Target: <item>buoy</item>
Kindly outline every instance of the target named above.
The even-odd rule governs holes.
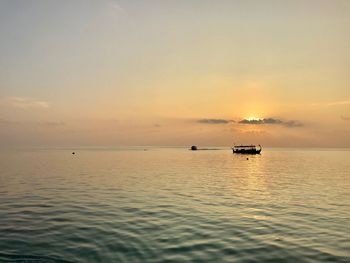
[[[72,152],[72,155],[75,155],[75,152]]]
[[[249,158],[247,158],[245,159],[249,160]]]

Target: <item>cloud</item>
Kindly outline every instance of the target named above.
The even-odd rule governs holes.
[[[19,122],[10,120],[8,120],[0,118],[0,124],[12,125],[13,124],[19,124]]]
[[[347,117],[342,115],[341,118],[342,120],[346,121],[350,121],[350,117]]]
[[[14,108],[19,108],[24,109],[31,108],[44,109],[49,107],[49,103],[45,101],[35,99],[31,98],[15,97],[9,97],[2,100],[2,104],[3,104],[6,106]]]
[[[289,127],[300,127],[304,125],[304,124],[298,121],[291,120],[289,121],[283,122],[283,125]]]
[[[243,119],[238,122],[238,123],[242,124],[261,125],[267,124],[270,125],[280,125],[288,127],[299,127],[304,125],[300,122],[292,120],[288,121],[284,121],[279,119],[271,118],[264,118],[262,119]]]
[[[246,124],[264,124],[264,120],[262,119],[254,119],[252,120],[244,119],[242,120],[241,120],[237,123]]]
[[[42,125],[43,126],[48,126],[52,127],[59,126],[65,126],[66,124],[64,122],[60,121],[47,121],[43,122],[39,122],[38,124]]]
[[[338,101],[332,102],[327,104],[327,106],[333,106],[344,105],[348,105],[350,104],[350,100],[345,100],[347,101]]]
[[[21,121],[2,119],[0,117],[0,124],[9,125],[30,125],[41,126],[52,127],[65,126],[66,124],[65,122],[61,121]]]
[[[115,10],[116,13],[121,14],[125,14],[126,12],[124,8],[123,7],[122,8],[120,4],[113,0],[110,0],[109,2],[109,6],[114,10]]]
[[[205,124],[226,124],[234,122],[233,120],[219,119],[201,119],[197,120],[198,123]]]

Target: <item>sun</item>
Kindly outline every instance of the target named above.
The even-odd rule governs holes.
[[[251,121],[258,121],[262,119],[254,116],[250,116],[246,118],[246,120]]]

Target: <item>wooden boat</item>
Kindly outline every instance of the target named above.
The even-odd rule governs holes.
[[[233,146],[232,151],[233,149],[233,153],[244,154],[260,154],[260,153],[262,149],[261,145],[258,145],[258,147],[254,145],[239,145],[237,146]]]

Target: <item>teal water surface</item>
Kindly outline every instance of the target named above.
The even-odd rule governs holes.
[[[75,149],[77,155],[72,155],[70,150],[13,150],[0,152],[0,262],[350,262],[350,150],[265,149],[261,155],[249,156],[235,155],[228,149],[194,152],[180,148],[125,148],[121,149]]]

